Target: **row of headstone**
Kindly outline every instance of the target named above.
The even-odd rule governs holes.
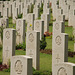
[[[26,0],[25,0],[27,4],[29,4],[26,8],[22,6],[21,8],[21,5],[24,5],[18,1],[14,1],[13,3],[13,0],[11,0],[12,4],[11,2],[11,7],[9,9],[9,4],[10,4],[7,0],[6,4],[4,1],[5,8],[4,6],[3,11],[3,18],[0,18],[1,19],[6,18],[5,23],[6,25],[4,26],[8,26],[9,25],[8,22],[8,17],[12,17],[13,19],[13,23],[16,23],[16,30],[14,29],[9,28],[5,27],[7,29],[4,29],[3,34],[3,65],[5,65],[6,64],[9,68],[9,64],[11,61],[11,75],[18,75],[20,74],[25,75],[23,74],[28,75],[32,75],[32,66],[37,70],[41,69],[40,68],[40,40],[42,39],[44,32],[49,31],[49,23],[50,19],[49,19],[50,13],[49,6],[47,10],[47,6],[46,8],[47,12],[46,13],[44,9],[44,12],[41,17],[41,20],[37,20],[38,16],[39,18],[40,13],[39,9],[41,8],[38,8],[41,7],[41,0],[34,4],[38,4],[36,5],[35,5],[33,13],[29,13],[31,10],[31,4],[28,2],[31,2]],[[26,41],[26,55],[22,56],[15,56],[15,45],[18,44],[18,45],[23,43],[24,41],[25,43],[25,33],[26,31],[25,24],[27,22],[27,26]],[[23,12],[23,19],[18,19],[18,15],[22,14]],[[39,7],[37,7],[37,10],[36,7],[39,3]],[[34,0],[32,0],[32,3],[34,3]],[[10,16],[9,14],[10,11]],[[25,9],[22,9],[23,8]],[[2,14],[2,11],[1,12]],[[26,19],[26,22],[25,21]]]
[[[57,8],[56,15],[56,20],[53,24],[53,32],[52,47],[52,75],[75,75],[75,71],[74,73],[75,68],[75,64],[71,63],[68,62],[68,36],[65,32],[64,34],[65,30],[65,20],[67,17],[67,15],[64,15],[64,10],[63,10],[59,8]],[[67,11],[67,8],[66,9]]]
[[[52,48],[52,75],[74,75],[75,74],[74,70],[75,70],[74,66],[75,68],[75,64],[71,63],[68,62],[68,36],[65,32],[64,34],[64,23],[60,21],[61,22],[57,21],[53,24],[53,35]],[[70,70],[70,71],[69,72],[69,70]]]
[[[23,56],[15,56],[15,52],[16,38],[16,30],[11,28],[6,28],[5,30],[4,28],[3,35],[3,65],[7,65],[9,68],[9,64],[11,61],[11,75],[18,73],[16,74],[22,74],[20,73],[28,75],[32,75],[32,64],[33,66],[36,70],[38,70],[40,69],[40,49],[39,51],[40,47],[40,32],[32,31],[31,33],[31,31],[26,33],[26,57],[25,55]],[[30,73],[28,73],[29,70]],[[34,47],[33,45],[34,43]],[[13,68],[15,67],[15,69]],[[28,57],[29,56],[31,57]],[[14,67],[13,66],[14,64]]]

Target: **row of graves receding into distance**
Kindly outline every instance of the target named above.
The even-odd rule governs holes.
[[[2,63],[7,65],[8,66],[9,66],[9,62],[11,62],[11,70],[10,75],[33,75],[32,67],[33,67],[37,70],[40,70],[40,40],[44,37],[44,33],[47,31],[49,31],[49,27],[50,17],[51,15],[49,6],[51,2],[52,6],[51,7],[53,11],[52,13],[53,15],[53,19],[56,21],[53,24],[53,29],[52,46],[52,75],[75,75],[75,64],[71,63],[68,62],[68,34],[65,33],[65,20],[68,20],[69,24],[69,26],[73,26],[74,28],[74,22],[75,14],[74,5],[75,5],[73,1],[67,0],[68,1],[63,0],[59,0],[59,4],[58,5],[56,0],[22,0],[15,0],[17,1],[12,0],[10,1],[0,1],[0,26],[2,26],[4,28],[3,33],[3,43],[0,36],[0,44],[4,45],[3,46],[3,61]],[[26,42],[26,55],[21,55],[15,56],[15,45],[18,44],[23,44],[21,43]],[[16,29],[10,28],[9,27],[9,17],[12,17],[12,23],[15,24],[16,22]],[[43,14],[42,12],[41,17],[40,16],[40,6],[41,8],[43,3]],[[19,20],[18,15],[20,15],[23,14],[23,17],[20,19]],[[34,12],[30,13],[32,11],[32,7],[34,5],[33,11]],[[27,26],[26,28],[26,24],[27,22]],[[25,38],[26,36],[26,40],[25,42]],[[40,17],[40,19],[38,19],[39,17]]]

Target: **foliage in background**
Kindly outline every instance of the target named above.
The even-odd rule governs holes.
[[[40,39],[40,49],[43,49],[44,50],[47,45],[46,38],[44,36],[41,41]]]
[[[41,14],[43,14],[43,2],[40,8],[40,14],[38,18],[39,19],[41,19]]]
[[[0,28],[0,33],[1,39],[3,42],[3,31],[4,27],[2,25]]]
[[[30,13],[33,13],[34,3],[31,7],[31,9]]]
[[[16,50],[19,49],[27,50],[26,49],[26,45],[24,41],[23,44],[16,45]]]
[[[19,13],[18,18],[22,18],[22,16],[24,15],[20,14]]]
[[[52,31],[50,34],[49,31],[45,32],[44,34],[47,38],[47,36],[51,36],[52,35]]]

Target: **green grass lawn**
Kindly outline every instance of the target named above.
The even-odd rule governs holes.
[[[52,55],[41,53],[40,54],[40,70],[41,72],[46,71],[50,71],[51,73],[52,69]],[[16,50],[16,55],[25,55],[25,51],[21,50],[23,51]],[[10,73],[8,72],[0,71],[0,75],[10,75]],[[69,58],[69,62],[75,63],[75,58],[73,58],[69,57],[68,60]],[[0,56],[1,54],[0,59],[2,62],[2,51],[0,51]]]

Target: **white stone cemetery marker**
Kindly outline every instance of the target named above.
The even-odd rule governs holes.
[[[40,32],[32,31],[28,32],[26,34],[26,54],[27,56],[31,56],[33,59],[33,67],[38,70],[39,70],[40,66]]]
[[[9,27],[9,22],[8,18],[0,18],[0,28],[1,26],[5,28]]]
[[[25,20],[21,19],[17,19],[16,26],[16,32],[17,30],[16,36],[17,34],[16,39],[16,44],[23,44],[24,41],[25,43]]]
[[[54,71],[54,75],[75,75],[75,64],[66,62],[62,63],[60,63],[55,65],[55,69],[57,70]]]
[[[19,56],[13,56],[11,62],[11,71],[10,75],[33,75],[32,72],[32,58],[28,56],[21,55]]]
[[[27,15],[27,31],[31,31],[34,30],[34,17],[35,15],[31,13]]]
[[[44,21],[40,20],[35,20],[34,23],[34,31],[36,31],[40,32],[40,41],[44,35]]]
[[[53,23],[53,33],[52,46],[52,69],[53,75],[57,75],[55,73],[56,67],[55,69],[55,65],[63,62],[67,62],[68,60],[68,36],[65,32],[64,34],[64,28],[65,26],[63,22],[59,22],[55,21],[57,22]]]
[[[6,28],[8,29],[4,29],[3,34],[3,66],[5,64],[9,66],[9,60],[11,60],[11,57],[15,55],[15,45],[16,37],[16,33],[15,35],[16,31],[15,30],[11,28]]]
[[[49,31],[49,14],[42,14],[41,16],[41,20],[45,21],[44,22],[44,33],[48,31]]]

